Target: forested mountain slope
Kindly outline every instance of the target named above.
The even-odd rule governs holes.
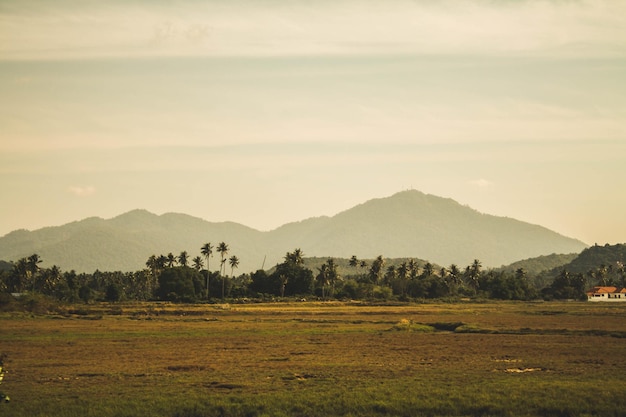
[[[485,267],[495,267],[538,256],[556,253],[578,253],[587,247],[583,242],[563,236],[543,227],[508,218],[484,214],[451,200],[415,191],[404,191],[386,198],[371,200],[331,217],[319,217],[287,224],[271,231],[263,232],[232,222],[209,222],[189,215],[169,213],[158,216],[144,210],[135,210],[110,219],[90,218],[56,227],[49,227],[33,231],[17,230],[0,238],[0,259],[11,261],[37,253],[44,261],[44,266],[56,265],[65,270],[91,272],[97,269],[130,271],[144,268],[149,256],[187,251],[190,259],[200,255],[200,246],[210,241],[214,246],[223,241],[229,245],[229,255],[235,255],[240,259],[239,272],[250,272],[262,267],[269,268],[280,262],[287,251],[300,247],[306,256],[374,258],[379,255],[392,258],[413,257],[446,266],[452,263],[463,266],[478,258]],[[215,254],[210,263],[212,271],[219,269],[219,255]]]

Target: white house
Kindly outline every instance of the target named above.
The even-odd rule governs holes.
[[[596,286],[587,292],[588,301],[592,301],[597,302],[597,301],[616,302],[626,302],[626,288],[621,288],[605,286]]]

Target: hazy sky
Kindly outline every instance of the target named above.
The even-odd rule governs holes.
[[[84,0],[2,0],[0,12],[0,236],[18,228],[34,229],[94,216],[109,218],[139,207],[157,213],[182,212],[211,221],[232,220],[264,231],[311,216],[332,215],[365,201],[411,188],[456,200],[485,213],[506,216],[541,225],[589,244],[626,243],[626,0],[418,0],[364,1],[244,0],[222,1]]]

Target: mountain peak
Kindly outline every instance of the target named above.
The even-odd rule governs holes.
[[[96,269],[132,271],[143,268],[148,256],[186,251],[195,256],[204,243],[228,242],[233,254],[241,258],[240,271],[246,272],[280,261],[287,251],[300,247],[307,256],[317,256],[373,258],[380,255],[385,257],[425,259],[440,265],[466,265],[478,258],[486,267],[505,265],[519,260],[547,254],[580,252],[587,246],[580,241],[562,236],[545,228],[512,219],[482,214],[451,199],[423,193],[416,190],[405,190],[384,198],[372,199],[331,217],[321,217],[288,224],[264,233],[233,222],[212,223],[190,215],[169,213],[160,216],[143,209],[133,210],[108,220],[96,219],[28,232],[11,233],[0,239],[0,260],[16,260],[37,252],[46,263],[55,264],[64,269],[90,272]]]

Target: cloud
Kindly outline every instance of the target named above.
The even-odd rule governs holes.
[[[493,186],[493,182],[483,178],[479,179],[477,179],[469,181],[470,184],[477,187],[482,189],[487,188]]]
[[[67,191],[72,194],[78,197],[87,197],[92,195],[95,194],[96,190],[94,186],[88,185],[90,186],[72,186],[68,187]]]
[[[15,2],[10,13],[0,11],[0,25],[6,29],[0,38],[0,53],[7,58],[78,58],[112,56],[252,55],[368,54],[427,53],[425,54],[539,52],[552,56],[561,48],[575,54],[621,54],[626,36],[626,2],[603,0],[543,1],[496,1],[470,0],[463,2],[447,0],[413,2],[404,0],[389,2],[343,0],[335,2],[178,2],[173,5],[134,2],[122,3],[90,2],[78,8],[70,3],[50,6],[43,2],[35,2],[39,7],[21,7]]]

